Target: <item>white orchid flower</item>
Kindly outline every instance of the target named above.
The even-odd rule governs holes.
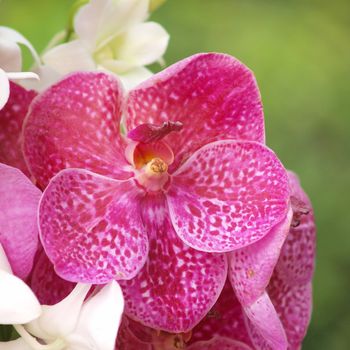
[[[150,76],[151,72],[144,67],[161,59],[168,45],[169,36],[162,26],[154,22],[145,22],[149,14],[150,0],[92,0],[79,9],[74,20],[74,30],[76,38],[72,41],[56,46],[45,53],[42,57],[44,64],[62,75],[75,71],[88,70],[102,70],[114,73],[121,79],[128,90]]]
[[[22,66],[22,58],[21,51],[19,44],[26,46],[30,51],[37,64],[40,65],[40,59],[30,42],[19,33],[11,28],[0,26],[0,109],[2,109],[8,100],[10,92],[10,87],[9,80],[38,79],[38,75],[31,72],[21,72]]]
[[[113,281],[104,287],[97,293],[84,302],[91,285],[78,284],[67,297],[56,305],[49,306],[45,305],[41,306],[30,288],[20,279],[12,275],[10,265],[0,244],[0,324],[13,324],[21,338],[10,342],[0,342],[0,350],[106,350],[113,350],[124,306],[124,299],[120,288],[117,282]]]

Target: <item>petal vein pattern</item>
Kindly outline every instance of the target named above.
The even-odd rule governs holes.
[[[143,219],[150,237],[150,249],[148,259],[144,267],[134,279],[127,281],[119,281],[124,293],[126,304],[126,315],[150,327],[171,332],[186,332],[195,326],[207,313],[217,300],[226,280],[227,272],[227,264],[226,257],[222,254],[209,254],[194,250],[183,243],[176,234],[170,222],[165,199],[162,194],[146,198],[142,204]]]
[[[30,170],[41,186],[45,187],[50,179],[61,170],[67,168],[81,168],[93,171],[99,174],[122,180],[130,178],[132,174],[126,170],[127,163],[124,157],[124,144],[120,132],[120,123],[122,99],[122,90],[117,80],[103,73],[85,73],[73,74],[50,88],[36,98],[32,105],[25,122],[24,131],[24,153]]]
[[[225,252],[244,247],[257,241],[266,235],[274,225],[282,221],[288,212],[289,192],[287,173],[274,153],[261,144],[255,142],[219,141],[207,145],[198,150],[186,163],[173,174],[172,183],[167,195],[172,222],[177,233],[184,242],[195,249],[210,252]]]
[[[114,279],[128,279],[134,277],[143,265],[147,256],[148,246],[148,239],[139,212],[138,198],[140,191],[135,185],[133,180],[121,181],[111,179],[85,170],[73,169],[65,169],[53,178],[43,195],[39,210],[39,219],[41,239],[46,252],[50,260],[54,263],[56,272],[64,279],[75,282],[102,284]]]

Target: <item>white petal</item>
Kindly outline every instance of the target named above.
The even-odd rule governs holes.
[[[75,40],[68,43],[62,44],[55,47],[46,52],[42,57],[44,64],[48,66],[60,74],[63,75],[76,71],[85,71],[94,70],[96,66],[91,55],[81,40]]]
[[[23,80],[19,82],[21,86],[25,87],[27,89],[31,89],[35,90],[39,92],[43,91],[49,87],[53,84],[60,80],[63,76],[64,75],[60,74],[52,68],[46,65],[43,65],[38,68],[33,69],[39,76],[40,80]]]
[[[146,68],[142,67],[138,67],[124,74],[120,74],[119,77],[126,91],[129,91],[138,85],[152,76],[153,74],[151,71]]]
[[[124,307],[124,301],[121,289],[116,281],[112,281],[107,285],[98,293],[86,302],[83,306],[75,332],[69,339],[73,349],[85,349],[108,350],[112,350],[114,349],[116,337]]]
[[[162,57],[166,50],[169,39],[169,35],[161,25],[153,22],[148,22],[144,23],[141,23],[134,26],[127,31],[123,37],[123,40],[117,51],[118,59],[129,62],[135,66],[143,66],[155,62]]]
[[[25,326],[26,329],[32,334],[38,337],[48,340],[52,340],[61,337],[63,338],[70,334],[75,328],[79,318],[79,316],[83,302],[91,286],[84,284],[78,284],[67,297],[57,304],[50,306],[46,305],[42,306],[43,311],[41,317]]]
[[[75,31],[78,37],[88,43],[91,50],[105,44],[108,40],[124,31],[131,25],[145,20],[148,15],[149,0],[92,0],[86,5],[81,7],[75,16],[74,25]]]
[[[22,324],[33,320],[40,316],[41,311],[41,307],[36,297],[29,287],[19,278],[3,270],[0,270],[0,324]]]
[[[0,350],[29,350],[33,349],[21,338],[19,338],[17,339],[12,341],[6,342],[0,342]]]
[[[9,81],[7,76],[5,72],[0,68],[0,110],[4,107],[8,100],[10,91]]]
[[[14,71],[12,72],[20,71],[22,67],[22,59],[21,50],[18,45],[14,42],[12,41],[6,40],[0,37],[0,68],[4,70],[5,71]]]
[[[2,270],[11,274],[12,274],[12,270],[6,255],[1,243],[0,244],[0,270]]]
[[[10,28],[2,26],[0,26],[0,39],[2,39],[24,45],[28,48],[37,64],[40,65],[40,59],[37,53],[34,48],[26,38],[16,31]]]

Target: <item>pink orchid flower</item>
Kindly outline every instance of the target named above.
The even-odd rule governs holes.
[[[114,279],[120,280],[126,300],[127,314],[149,326],[173,332],[189,331],[213,306],[225,283],[227,272],[227,261],[224,253],[246,247],[262,239],[284,222],[290,209],[289,201],[290,193],[287,173],[274,153],[264,145],[264,124],[260,96],[253,74],[241,63],[232,57],[221,54],[199,54],[184,60],[154,76],[124,97],[119,82],[104,73],[74,73],[50,88],[34,100],[24,124],[24,154],[31,173],[44,190],[39,210],[40,235],[46,253],[60,276],[70,281],[101,284]],[[128,135],[120,134],[121,118]]]

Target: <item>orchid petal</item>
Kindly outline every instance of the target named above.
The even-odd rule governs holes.
[[[0,244],[0,270],[4,271],[8,273],[12,274],[12,270],[6,255],[1,243]]]
[[[79,40],[73,40],[73,41],[59,45],[54,47],[48,51],[43,55],[43,61],[45,65],[47,65],[56,71],[63,75],[76,71],[90,71],[96,69],[96,65],[89,51],[85,48],[83,43]]]
[[[89,49],[92,50],[97,46],[101,46],[126,29],[135,23],[141,22],[147,18],[148,12],[148,0],[121,0],[117,1],[109,0],[91,0],[89,3],[81,7],[75,16],[74,27],[76,33],[79,39],[84,40]]]
[[[16,31],[11,28],[2,26],[0,26],[0,39],[5,40],[26,46],[29,50],[37,65],[40,65],[40,59],[37,53],[34,48],[26,38]]]
[[[33,292],[31,290],[21,279],[4,270],[0,270],[0,324],[21,324],[26,323],[38,317],[41,312],[41,307]]]
[[[0,163],[0,242],[2,245],[13,270],[14,274],[23,279],[27,277],[31,270],[38,243],[37,220],[36,222],[38,203],[42,193],[19,170]]]
[[[34,68],[33,67],[33,71],[41,78],[38,80],[33,79],[29,79],[21,80],[20,82],[21,86],[27,89],[36,90],[34,91],[41,92],[47,89],[52,85],[59,81],[62,77],[62,75],[60,74],[52,68],[47,65],[42,65]]]
[[[24,137],[24,153],[30,170],[41,186],[46,186],[51,177],[64,168],[81,168],[90,170],[100,174],[122,179],[128,178],[132,175],[126,167],[127,163],[124,156],[124,145],[120,134],[119,125],[121,114],[122,91],[120,86],[114,78],[103,73],[74,73],[50,88],[36,98],[32,105],[26,120],[23,131]]]
[[[22,151],[22,141],[21,134],[23,122],[31,102],[36,95],[35,91],[28,91],[20,86],[10,82],[10,94],[9,99],[5,107],[0,112],[0,162],[17,168],[30,178],[30,174],[24,159]],[[0,76],[1,74],[1,68],[0,70]]]
[[[10,86],[8,78],[5,72],[0,68],[0,112],[2,109],[6,104],[9,98],[10,92]]]
[[[234,139],[264,142],[264,125],[260,94],[254,76],[250,70],[237,60],[230,56],[221,54],[210,53],[196,55],[179,62],[160,73],[153,76],[130,93],[127,108],[128,114],[126,120],[128,132],[140,124],[149,123],[159,125],[167,121],[180,121],[185,125],[181,133],[169,135],[167,141],[177,157],[177,161],[173,167],[173,169],[195,151],[207,143],[224,139]]]
[[[201,322],[192,329],[192,336],[189,345],[201,341],[209,341],[212,337],[221,336],[226,337],[243,342],[250,345],[250,339],[245,324],[243,311],[241,305],[236,297],[229,281],[227,281],[221,293],[219,298],[211,310]]]
[[[265,292],[252,304],[243,308],[247,317],[247,326],[253,343],[257,348],[257,349],[286,350],[288,345],[286,334],[282,324],[270,299],[267,293]]]
[[[281,278],[291,285],[296,285],[310,282],[314,271],[315,258],[316,228],[311,203],[305,192],[301,188],[299,181],[296,175],[289,171],[289,179],[292,191],[290,194],[307,205],[306,206],[310,208],[310,212],[300,216],[300,223],[295,227],[291,227],[286,241],[283,247],[280,259],[277,266],[277,269]]]
[[[125,73],[119,75],[120,81],[121,79],[122,84],[126,91],[129,91],[144,81],[150,78],[153,74],[151,71],[144,67],[137,67]]]
[[[55,271],[53,265],[48,258],[43,250],[37,256],[31,275],[30,286],[33,291],[37,297],[41,304],[49,305],[53,305],[58,303],[68,296],[75,286],[75,283],[65,280],[59,277]]]
[[[39,210],[39,220],[41,240],[49,259],[54,263],[57,274],[70,281],[101,284],[108,282],[113,279],[128,279],[134,277],[143,266],[147,255],[148,247],[148,239],[139,213],[138,196],[144,192],[131,181],[118,181],[88,171],[76,169],[65,169],[53,178],[43,194]]]
[[[19,324],[26,323],[38,317],[41,312],[41,307],[34,294],[26,284],[22,280],[15,276],[0,269],[0,324]]]
[[[64,338],[75,330],[77,324],[84,300],[91,286],[83,284],[77,284],[71,293],[67,297],[57,304],[49,306],[46,305],[42,306],[42,313],[39,318],[26,325],[26,329],[32,334],[40,338],[47,340],[53,340],[59,337]]]
[[[151,64],[161,58],[165,54],[169,39],[169,35],[162,26],[154,22],[147,22],[145,23],[140,23],[133,26],[123,35],[122,43],[118,48],[118,59],[130,62],[136,66],[143,66]]]
[[[229,277],[236,294],[238,298],[243,305],[248,305],[254,302],[265,290],[269,282],[281,252],[282,246],[286,239],[288,234],[293,213],[291,207],[284,221],[278,224],[263,238],[257,242],[249,246],[230,253],[229,262]]]
[[[22,59],[21,50],[19,46],[15,42],[4,39],[1,36],[1,26],[0,28],[0,68],[8,72],[8,71],[15,72],[21,71],[22,65]]]
[[[68,338],[74,349],[79,349],[79,345],[82,350],[89,349],[113,350],[124,306],[124,299],[120,288],[116,281],[112,281],[100,291],[86,302],[85,302],[81,311],[78,323],[74,333],[70,336]]]
[[[273,227],[284,219],[288,211],[289,189],[286,171],[274,153],[263,145],[255,142],[225,141],[219,141],[207,145],[199,150],[181,167],[173,174],[172,183],[167,195],[172,222],[177,233],[184,242],[195,249],[210,252],[226,252],[247,246],[263,238]]]
[[[241,342],[224,337],[215,337],[208,341],[203,341],[195,343],[187,348],[189,350],[219,350],[217,349],[224,350],[252,350],[252,348],[245,344]]]
[[[186,332],[195,326],[207,313],[216,301],[224,285],[227,274],[227,264],[226,257],[221,254],[208,254],[197,251],[185,245],[177,236],[169,220],[165,199],[161,196],[149,194],[141,204],[143,217],[150,239],[150,250],[147,263],[136,277],[129,281],[120,281],[126,301],[126,314],[132,318],[138,320],[147,326],[171,332]]]
[[[32,348],[22,339],[24,338],[19,338],[17,339],[12,341],[4,342],[0,342],[0,350],[32,350]]]
[[[301,344],[305,336],[310,321],[312,308],[312,290],[311,283],[291,286],[280,277],[275,274],[268,288],[268,292],[283,325],[287,336],[290,350],[297,350],[301,348]]]

